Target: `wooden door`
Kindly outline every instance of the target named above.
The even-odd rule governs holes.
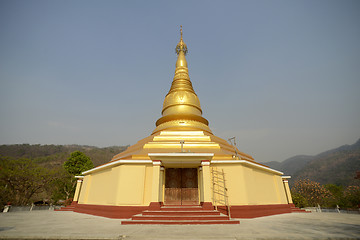
[[[199,204],[198,191],[198,185],[197,168],[170,168],[166,170],[165,183],[165,205],[195,205]]]

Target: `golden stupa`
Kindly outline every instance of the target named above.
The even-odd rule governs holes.
[[[220,138],[215,136],[210,129],[208,121],[203,117],[199,99],[194,90],[190,80],[186,56],[188,50],[183,38],[182,27],[180,33],[180,40],[176,47],[177,57],[174,76],[170,89],[165,98],[160,118],[156,122],[156,126],[151,135],[139,141],[124,151],[114,156],[110,162],[85,172],[79,178],[74,198],[75,211],[85,213],[118,218],[128,218],[143,211],[154,210],[160,210],[162,206],[198,206],[203,209],[226,208],[231,213],[232,217],[256,217],[287,212],[291,212],[292,201],[286,177],[280,172],[258,163],[249,155],[241,152],[235,146]],[[226,186],[221,186],[220,182],[226,182]]]
[[[236,149],[226,141],[213,135],[210,129],[208,120],[203,117],[199,99],[194,90],[189,75],[187,62],[185,57],[188,50],[186,45],[183,40],[182,28],[180,31],[181,35],[180,40],[175,49],[178,56],[176,61],[174,78],[169,91],[164,100],[162,111],[162,117],[156,121],[156,127],[151,136],[141,140],[136,144],[130,147],[125,151],[115,156],[112,160],[114,161],[125,158],[138,159],[142,159],[147,158],[149,153],[156,152],[209,152],[209,148],[214,155],[213,159],[245,159],[253,162],[253,158],[249,155],[242,153]],[[182,145],[180,141],[183,141]]]

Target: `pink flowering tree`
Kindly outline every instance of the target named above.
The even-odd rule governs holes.
[[[332,193],[319,183],[312,181],[308,179],[303,179],[305,180],[297,180],[292,188],[292,194],[294,202],[295,205],[301,207],[311,206],[314,207],[318,205],[327,207],[328,203],[333,199]]]

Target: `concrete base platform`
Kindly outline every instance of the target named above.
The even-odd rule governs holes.
[[[144,239],[153,240],[158,239],[162,240],[169,239],[231,239],[235,240],[244,239],[360,239],[360,214],[322,213],[291,213],[251,219],[240,219],[241,224],[237,225],[121,225],[121,219],[113,219],[72,212],[36,211],[31,212],[18,212],[0,213],[0,239],[74,239]]]

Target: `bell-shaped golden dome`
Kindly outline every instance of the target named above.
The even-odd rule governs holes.
[[[182,27],[180,31],[181,35],[180,40],[175,49],[178,56],[176,63],[175,75],[170,89],[164,100],[161,118],[156,121],[156,128],[153,133],[163,130],[202,130],[210,133],[212,132],[208,126],[208,121],[202,117],[202,112],[199,99],[194,90],[189,77],[187,62],[185,56],[187,52],[187,47],[182,38]]]

